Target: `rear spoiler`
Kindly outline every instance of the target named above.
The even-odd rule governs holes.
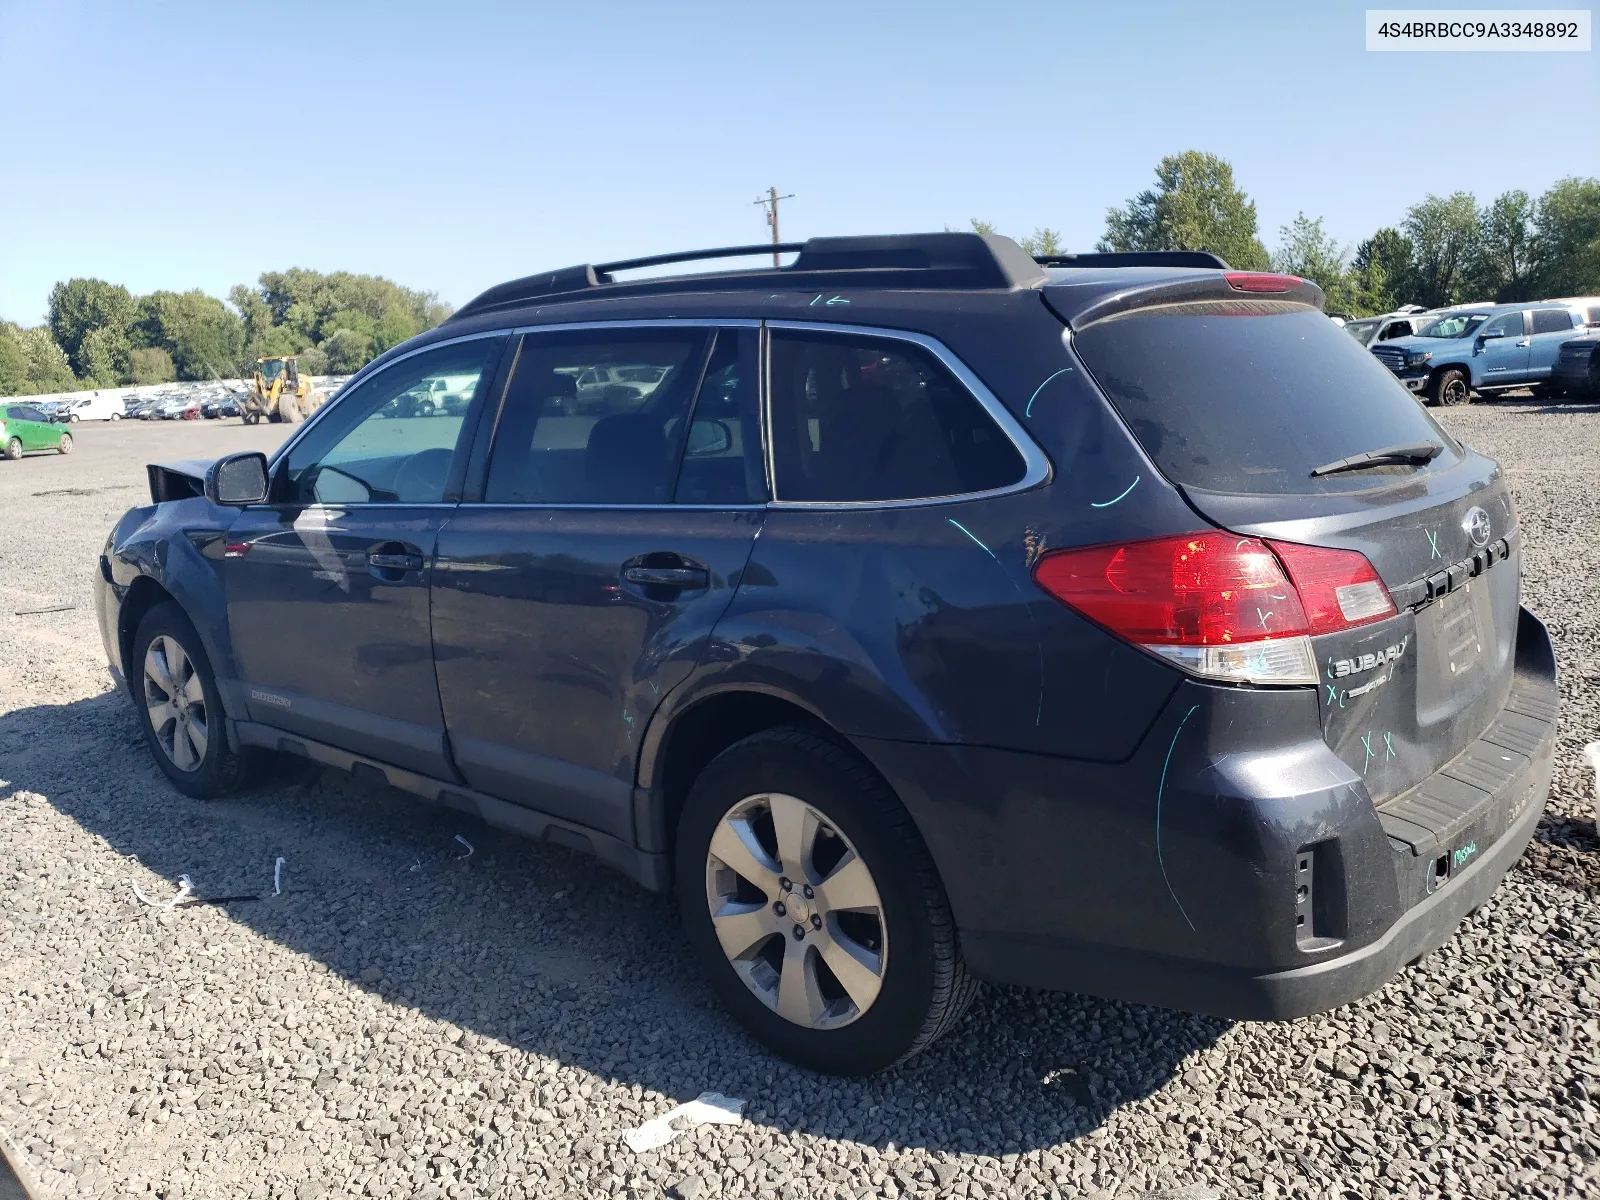
[[[1316,284],[1298,277],[1260,272],[1196,270],[1179,275],[1147,273],[1144,278],[1119,287],[1107,288],[1105,277],[1047,283],[1042,292],[1047,303],[1072,329],[1080,329],[1099,320],[1140,308],[1212,300],[1302,305],[1322,311],[1325,295]]]

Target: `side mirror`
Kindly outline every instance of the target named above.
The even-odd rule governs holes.
[[[732,447],[732,434],[727,424],[720,420],[700,419],[691,422],[685,451],[686,457],[703,457],[721,455]]]
[[[240,452],[220,458],[208,468],[204,480],[204,494],[212,503],[225,506],[244,506],[264,501],[268,490],[268,473],[266,456],[260,452]]]

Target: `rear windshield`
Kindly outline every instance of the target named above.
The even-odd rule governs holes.
[[[1141,309],[1090,324],[1073,336],[1078,353],[1147,452],[1171,480],[1194,487],[1232,493],[1300,494],[1372,488],[1397,475],[1412,477],[1455,461],[1454,444],[1375,356],[1314,308],[1274,301],[1214,301]],[[1447,449],[1428,466],[1389,466],[1312,478],[1311,471],[1334,460],[1380,448],[1424,441],[1436,441]]]

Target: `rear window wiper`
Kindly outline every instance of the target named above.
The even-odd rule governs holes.
[[[1338,459],[1315,468],[1309,473],[1312,478],[1363,469],[1373,466],[1403,464],[1425,464],[1443,452],[1444,447],[1435,442],[1424,441],[1385,447]]]

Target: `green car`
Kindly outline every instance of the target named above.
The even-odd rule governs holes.
[[[67,455],[72,449],[72,436],[65,428],[52,422],[44,412],[30,405],[11,405],[0,409],[0,442],[5,458],[15,461],[21,458],[25,452],[51,450]]]

